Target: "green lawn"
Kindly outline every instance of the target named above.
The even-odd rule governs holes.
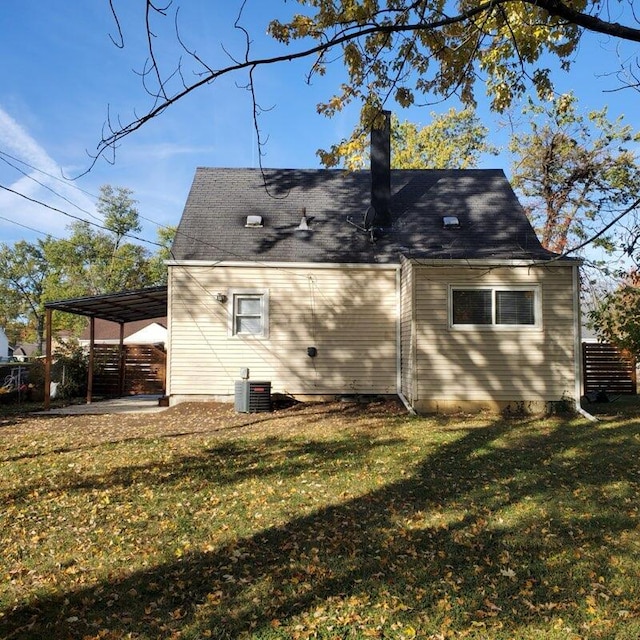
[[[388,404],[301,405],[273,413],[240,415],[221,405],[182,405],[151,416],[0,417],[0,637],[8,639],[225,638],[352,638],[639,639],[640,631],[640,410],[636,399],[589,407],[606,413],[598,424],[570,417],[510,420],[495,417],[415,418]]]

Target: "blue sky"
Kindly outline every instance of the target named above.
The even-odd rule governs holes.
[[[251,100],[244,75],[229,77],[200,89],[121,142],[113,164],[99,159],[89,173],[71,181],[89,167],[107,115],[127,121],[150,106],[138,74],[146,60],[143,1],[114,0],[124,38],[124,48],[113,45],[120,37],[107,0],[5,0],[0,11],[2,78],[0,85],[0,185],[73,215],[91,220],[100,184],[129,187],[138,203],[146,238],[155,239],[156,225],[177,225],[196,166],[255,167],[258,161]],[[259,103],[264,109],[259,124],[266,139],[264,167],[311,168],[320,166],[315,152],[348,135],[357,121],[356,108],[349,108],[330,120],[316,113],[316,103],[330,96],[344,77],[339,61],[324,78],[305,81],[310,61],[261,68],[255,77]],[[603,75],[616,69],[615,44],[599,36],[586,39],[571,75],[556,76],[559,91],[575,90],[582,109],[589,110],[608,105],[610,118],[625,115],[625,121],[640,130],[639,93],[613,90],[619,85],[614,77]],[[241,33],[233,28],[240,0],[184,0],[180,10],[181,33],[187,43],[214,66],[229,64],[228,52],[242,58],[245,49]],[[73,219],[0,188],[0,243],[44,237],[24,227],[62,238]],[[274,16],[283,19],[298,6],[294,2],[247,0],[242,23],[250,32],[255,55],[269,55],[287,52],[266,34],[266,25]],[[169,69],[180,53],[175,44],[171,18],[157,28],[156,44]],[[504,118],[491,114],[481,103],[479,114],[499,145],[507,141]],[[446,111],[454,102],[408,110],[394,109],[401,119],[427,124],[431,111]],[[481,165],[509,170],[507,155],[485,159]]]

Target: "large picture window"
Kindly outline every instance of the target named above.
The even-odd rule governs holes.
[[[478,325],[535,326],[539,324],[539,315],[536,288],[516,288],[512,289],[451,287],[450,293],[451,307],[451,326]]]
[[[231,292],[231,304],[230,331],[231,335],[244,336],[267,337],[268,333],[268,293],[263,291],[240,291],[236,290]]]

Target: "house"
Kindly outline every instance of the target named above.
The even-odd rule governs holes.
[[[165,346],[167,339],[167,317],[159,317],[146,320],[128,322],[123,325],[123,344],[151,344]],[[96,318],[94,326],[94,344],[109,344],[116,345],[120,343],[120,324],[100,318]],[[88,347],[90,343],[90,330],[88,326],[82,333],[78,341],[81,346]]]
[[[14,346],[11,354],[13,360],[22,362],[29,361],[37,357],[40,353],[40,345],[37,343],[22,343]]]
[[[383,130],[372,132],[371,171],[198,168],[194,176],[168,264],[169,340],[167,390],[171,403],[201,399],[233,399],[235,383],[246,368],[252,380],[270,382],[272,391],[304,398],[322,398],[349,395],[398,395],[418,412],[516,408],[536,411],[567,398],[577,402],[580,394],[580,334],[577,261],[552,254],[541,246],[502,170],[390,170],[389,120]]]

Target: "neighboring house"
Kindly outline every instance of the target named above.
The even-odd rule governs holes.
[[[13,347],[11,355],[13,360],[18,361],[25,362],[34,360],[42,355],[43,349],[41,349],[39,343],[21,343]],[[63,330],[57,332],[52,338],[52,353],[57,353],[61,346],[66,345],[71,337],[71,332]]]
[[[308,398],[358,394],[398,394],[418,412],[507,408],[538,410],[560,400],[580,398],[580,342],[578,262],[549,253],[540,244],[502,170],[390,170],[388,129],[372,134],[372,171],[311,170],[197,169],[168,263],[169,351],[166,388],[171,403],[199,399],[234,399],[234,384],[246,367],[252,380],[270,382],[272,391]]]
[[[23,343],[14,346],[12,354],[13,359],[17,361],[29,361],[34,358],[40,353],[39,344],[35,343]]]
[[[147,320],[128,322],[124,324],[123,339],[123,344],[152,344],[165,346],[167,339],[167,317],[161,317]],[[120,344],[120,327],[118,323],[96,318],[94,325],[94,344]],[[80,345],[86,347],[90,344],[90,330],[87,326],[78,340]]]

